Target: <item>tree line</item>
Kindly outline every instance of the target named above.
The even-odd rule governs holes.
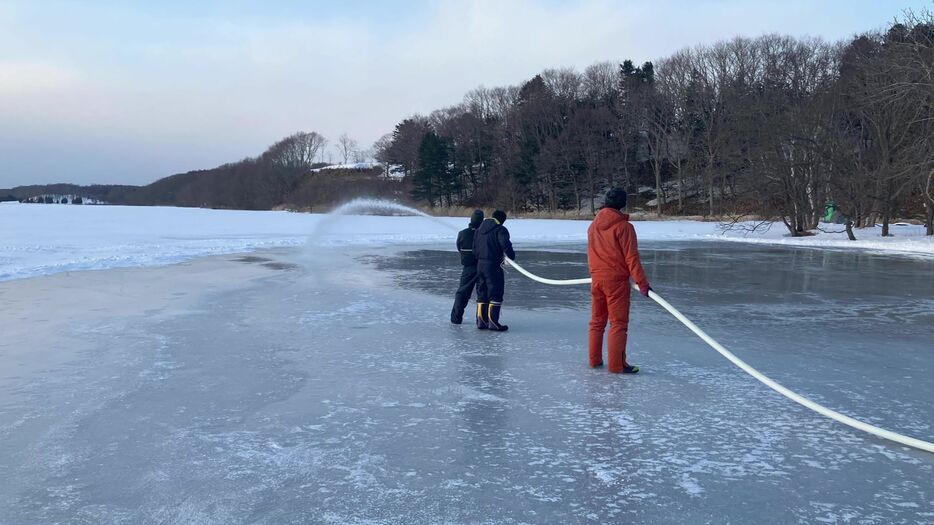
[[[684,49],[655,62],[596,63],[579,72],[572,69],[549,69],[518,86],[473,89],[460,104],[405,119],[374,145],[375,157],[405,177],[412,198],[429,206],[492,205],[517,210],[595,212],[607,187],[621,186],[638,195],[657,213],[690,213],[724,217],[755,217],[784,223],[791,235],[804,235],[817,227],[830,202],[842,215],[851,239],[855,228],[881,223],[884,236],[897,217],[916,217],[926,222],[928,235],[934,235],[934,17],[928,11],[918,14],[909,12],[883,30],[867,32],[845,42],[829,43],[820,39],[770,35],[754,38],[740,38]]]
[[[273,143],[262,154],[205,170],[196,170],[165,177],[145,186],[56,184],[23,186],[0,191],[0,200],[16,200],[34,203],[51,203],[54,195],[73,195],[107,204],[176,206],[260,210],[280,208],[307,210],[327,208],[360,193],[372,196],[398,199],[403,196],[399,184],[382,176],[381,168],[362,169],[333,169],[315,173],[316,168],[330,165],[322,160],[329,141],[321,133],[299,131]],[[359,150],[356,141],[344,134],[339,138],[335,148],[339,161],[343,164],[362,161],[367,153]]]

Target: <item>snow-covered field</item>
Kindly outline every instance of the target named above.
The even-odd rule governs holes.
[[[87,206],[0,204],[0,281],[72,271],[171,264],[202,256],[244,252],[265,248],[302,245],[308,243],[331,245],[370,245],[433,243],[452,243],[452,230],[462,228],[466,220],[462,218],[440,218],[432,221],[421,217],[337,216],[267,211],[244,211],[157,207]],[[723,240],[845,249],[878,250],[934,256],[934,239],[925,236],[921,226],[893,226],[894,237],[882,238],[879,229],[858,231],[858,242],[847,241],[844,233],[822,233],[808,238],[788,238],[782,225],[774,225],[769,231],[750,234],[737,230],[723,233],[717,223],[689,221],[645,221],[634,223],[641,241]],[[517,246],[545,243],[586,241],[587,221],[512,219],[507,224]]]

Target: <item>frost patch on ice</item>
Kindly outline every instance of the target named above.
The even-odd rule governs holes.
[[[615,469],[604,463],[597,465],[593,465],[589,467],[590,472],[600,481],[607,485],[613,485],[619,476],[619,469]]]
[[[621,414],[616,416],[617,423],[619,424],[621,434],[625,436],[629,442],[636,444],[641,444],[643,439],[640,427],[634,423],[632,419],[625,415]]]
[[[377,487],[381,485],[379,479],[384,472],[382,465],[386,460],[383,456],[368,454],[363,454],[356,459],[353,464],[348,466],[338,465],[334,467],[347,472],[347,478],[355,487],[364,489]]]
[[[361,318],[366,319],[368,314],[378,309],[380,307],[373,302],[365,301],[361,301],[352,303],[334,310],[330,310],[315,312],[307,312],[300,315],[299,322],[305,324],[318,323],[344,317],[352,317],[358,320]]]
[[[678,486],[683,490],[690,496],[700,496],[705,490],[698,484],[697,480],[693,478],[686,474],[682,474],[681,479],[678,483]]]
[[[461,402],[475,402],[479,401],[484,402],[503,403],[507,402],[507,400],[492,394],[489,394],[473,388],[463,385],[451,385],[453,386],[444,387],[437,389],[433,392],[437,395],[454,394],[460,398]]]

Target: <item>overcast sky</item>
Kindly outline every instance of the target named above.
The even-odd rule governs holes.
[[[546,68],[568,66],[582,69],[593,62],[631,58],[637,62],[659,58],[681,48],[742,35],[753,36],[771,32],[836,40],[884,25],[907,8],[933,7],[931,0],[612,0],[342,1],[98,1],[0,0],[0,187],[53,182],[143,184],[174,173],[206,168],[261,153],[267,145],[296,130],[318,131],[333,141],[344,131],[367,147],[404,117],[458,103],[466,91],[477,86],[517,84]]]

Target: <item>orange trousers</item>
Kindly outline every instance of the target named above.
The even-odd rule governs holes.
[[[590,366],[603,364],[602,353],[604,331],[608,320],[611,326],[609,331],[607,357],[608,372],[619,373],[623,372],[624,367],[628,366],[626,354],[631,291],[628,278],[603,278],[594,276],[592,283],[592,315],[589,327],[589,360]]]

